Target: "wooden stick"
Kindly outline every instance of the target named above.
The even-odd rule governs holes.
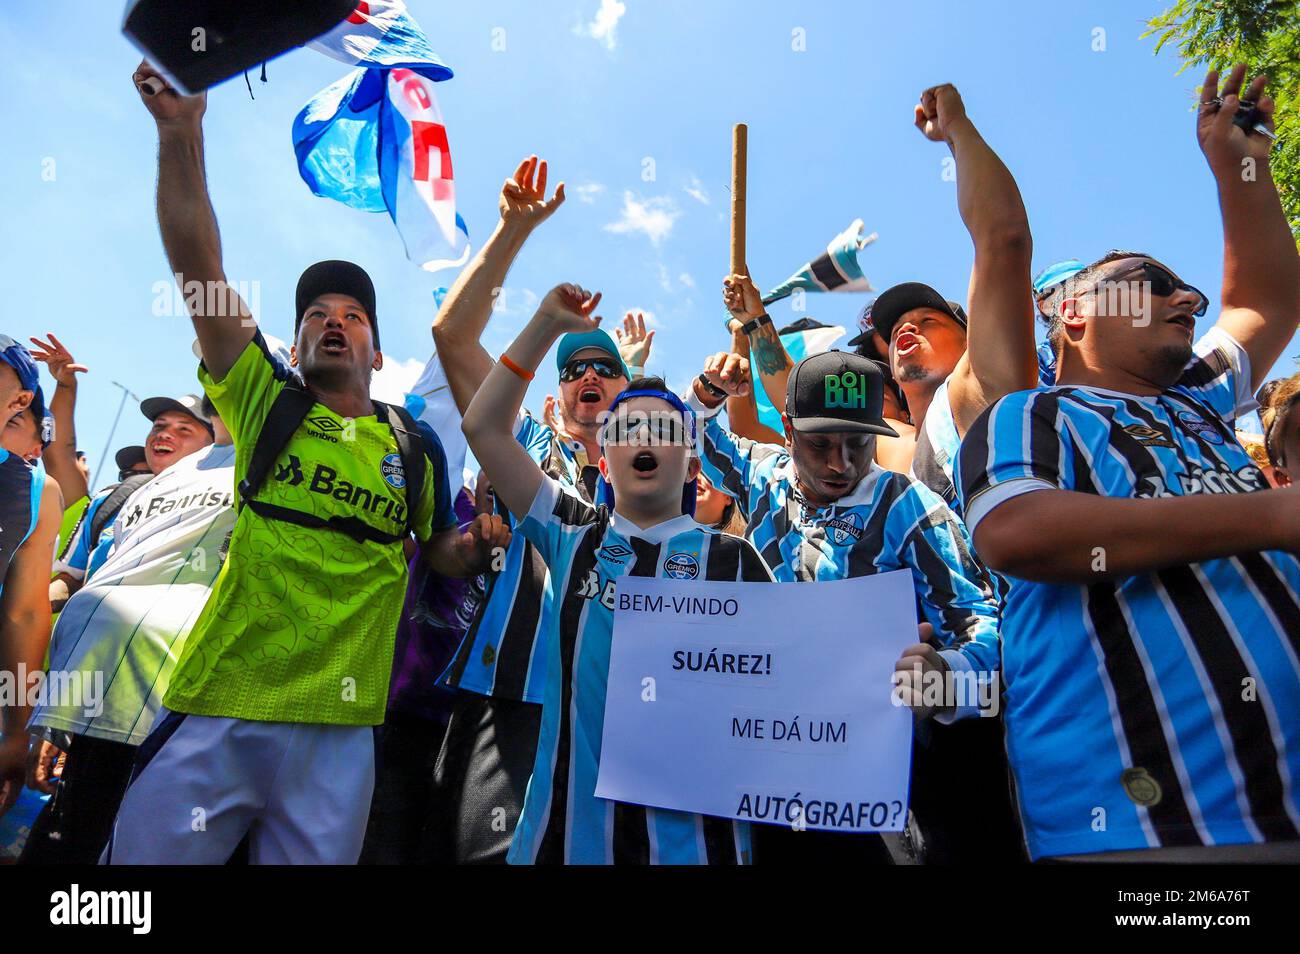
[[[746,197],[747,175],[747,124],[739,123],[733,126],[731,193],[730,272],[734,274],[747,274],[746,257]]]

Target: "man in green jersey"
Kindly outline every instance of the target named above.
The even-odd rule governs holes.
[[[442,448],[433,432],[369,397],[370,375],[382,366],[373,285],[359,265],[338,261],[316,263],[298,281],[292,368],[275,361],[242,299],[226,281],[216,221],[206,189],[201,121],[206,98],[180,96],[146,63],[133,76],[159,131],[158,217],[172,270],[184,289],[198,281],[206,294],[186,296],[203,356],[199,379],[234,437],[240,510],[220,575],[179,659],[155,726],[142,745],[105,857],[111,863],[220,863],[247,833],[253,863],[353,863],[359,855],[375,776],[372,727],[383,722],[396,628],[408,577],[403,545],[413,532],[431,569],[446,576],[467,577],[486,570],[493,550],[509,540],[499,517],[484,515],[462,535],[453,517]]]

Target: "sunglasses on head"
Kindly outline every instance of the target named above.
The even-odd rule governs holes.
[[[588,369],[594,370],[598,376],[608,379],[615,379],[623,376],[622,368],[611,360],[598,358],[594,359],[579,359],[571,361],[565,364],[560,373],[559,380],[563,382],[571,382],[579,379],[585,375]]]
[[[1142,272],[1142,279],[1148,286],[1152,294],[1164,297],[1172,296],[1176,291],[1187,291],[1198,297],[1198,303],[1191,313],[1196,317],[1204,316],[1208,308],[1208,298],[1198,289],[1184,282],[1167,269],[1152,262],[1145,262],[1102,279],[1104,283],[1115,283],[1121,278]],[[1087,291],[1095,291],[1098,285],[1094,285]]]

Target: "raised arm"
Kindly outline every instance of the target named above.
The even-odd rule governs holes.
[[[1036,387],[1037,375],[1031,281],[1032,240],[1023,201],[1012,175],[967,116],[959,92],[950,83],[927,89],[915,109],[915,124],[929,140],[946,142],[955,160],[959,211],[974,244],[974,259],[968,292],[969,320],[966,351],[949,380],[948,393],[958,433],[962,436],[984,409],[1010,392]]]
[[[757,442],[780,445],[784,443],[784,436],[761,423],[754,389],[744,388],[743,393],[730,395],[726,400],[726,410],[729,428],[736,436]],[[733,317],[727,325],[732,337],[731,352],[750,362],[751,354],[748,335],[743,332],[743,323]]]
[[[510,268],[531,232],[564,202],[564,183],[559,184],[550,200],[546,200],[547,164],[533,156],[520,163],[513,176],[504,183],[499,202],[500,220],[495,230],[470,263],[459,274],[433,321],[432,334],[459,411],[464,414],[478,389],[490,371],[494,360],[481,343],[481,339]]]
[[[30,674],[42,671],[51,628],[51,611],[47,596],[47,585],[63,508],[62,497],[57,482],[51,479],[46,481],[40,502],[36,527],[14,556],[6,575],[4,590],[0,597],[0,671],[17,679],[19,672]],[[31,714],[25,691],[19,691],[16,699],[0,702],[0,817],[12,806],[25,782],[28,740],[26,724]],[[17,680],[20,690],[27,688],[25,680]]]
[[[69,505],[89,494],[88,482],[76,464],[75,408],[77,389],[77,374],[89,370],[83,365],[77,364],[67,349],[53,333],[47,333],[48,342],[35,338],[30,339],[34,347],[32,352],[34,359],[45,363],[57,384],[49,406],[55,422],[55,439],[41,456],[49,475],[60,485],[65,503]]]
[[[748,275],[735,274],[725,277],[723,284],[724,303],[734,320],[739,321],[748,340],[750,365],[757,376],[770,403],[777,409],[783,409],[789,372],[794,364],[781,341],[774,324],[767,314],[757,287]]]
[[[599,326],[600,318],[592,314],[600,298],[574,284],[556,286],[543,300],[537,312],[506,351],[503,360],[492,365],[465,412],[462,427],[472,451],[490,480],[497,495],[513,513],[522,516],[528,512],[544,480],[543,472],[514,437],[515,421],[533,373],[557,339],[564,333],[592,331]]]
[[[1257,132],[1248,132],[1234,124],[1246,68],[1239,64],[1232,69],[1220,92],[1218,72],[1212,70],[1205,77],[1197,119],[1197,138],[1217,183],[1223,225],[1224,269],[1222,288],[1222,312],[1217,325],[1233,336],[1250,355],[1253,391],[1259,388],[1295,333],[1300,316],[1300,258],[1274,183],[1269,162],[1271,139]],[[1267,76],[1254,77],[1244,98],[1257,103],[1261,122],[1271,131],[1273,127],[1274,100],[1265,93]]]
[[[219,232],[206,181],[202,120],[206,105],[206,93],[191,97],[179,95],[153,67],[143,61],[133,76],[142,100],[156,121],[159,138],[157,195],[157,213],[163,245],[171,268],[189,308],[206,367],[217,382],[223,379],[255,334],[255,322],[245,303],[225,279]],[[189,289],[202,289],[202,293],[190,294]]]

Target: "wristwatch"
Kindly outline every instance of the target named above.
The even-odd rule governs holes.
[[[697,378],[707,393],[714,397],[724,399],[729,397],[728,392],[717,386],[710,380],[706,374],[702,373]]]

